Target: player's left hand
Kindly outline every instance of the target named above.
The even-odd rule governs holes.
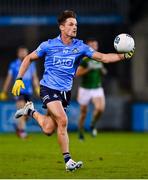
[[[21,88],[25,89],[25,86],[22,80],[23,79],[16,79],[15,83],[12,89],[12,94],[15,96],[19,96],[20,94],[20,92]]]
[[[125,53],[124,54],[125,59],[129,59],[134,55],[135,49],[135,47],[132,51]]]

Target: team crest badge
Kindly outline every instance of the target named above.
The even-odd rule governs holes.
[[[74,53],[78,53],[79,52],[78,48],[75,48],[71,51]]]

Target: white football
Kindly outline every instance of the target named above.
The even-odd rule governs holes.
[[[125,53],[130,51],[134,49],[135,45],[134,39],[131,37],[131,35],[123,33],[121,34],[119,34],[119,35],[115,37],[114,42],[114,47],[118,53],[119,52]]]

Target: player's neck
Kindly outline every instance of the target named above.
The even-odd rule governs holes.
[[[63,43],[63,44],[68,45],[70,45],[72,41],[73,38],[70,37],[65,35],[66,34],[61,34],[61,39]]]

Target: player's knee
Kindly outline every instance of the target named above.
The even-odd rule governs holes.
[[[54,133],[53,129],[52,131],[46,131],[48,132],[44,131],[44,133],[45,135],[50,136]]]
[[[81,114],[84,118],[85,117],[87,113],[87,109],[86,108],[82,108],[81,110]]]
[[[58,124],[57,131],[59,135],[65,135],[67,131],[67,124],[68,120],[67,117],[61,117]]]
[[[103,113],[104,109],[103,107],[97,107],[96,110],[98,113]]]
[[[57,125],[57,131],[58,135],[65,135],[66,131],[67,133],[67,128],[68,120],[66,114],[61,114],[55,118]]]
[[[46,124],[43,129],[43,132],[47,135],[52,135],[54,132],[56,127],[52,125],[48,124]]]
[[[61,117],[59,122],[59,126],[63,127],[67,127],[68,120],[66,116],[62,117]]]
[[[81,118],[84,119],[86,118],[86,113],[81,113]]]
[[[99,107],[95,107],[95,109],[93,109],[97,112],[100,112],[101,110],[101,108]]]
[[[53,134],[56,128],[56,126],[54,124],[52,125],[48,123],[47,122],[46,126],[44,126],[43,130],[46,135],[48,135],[48,136]]]

